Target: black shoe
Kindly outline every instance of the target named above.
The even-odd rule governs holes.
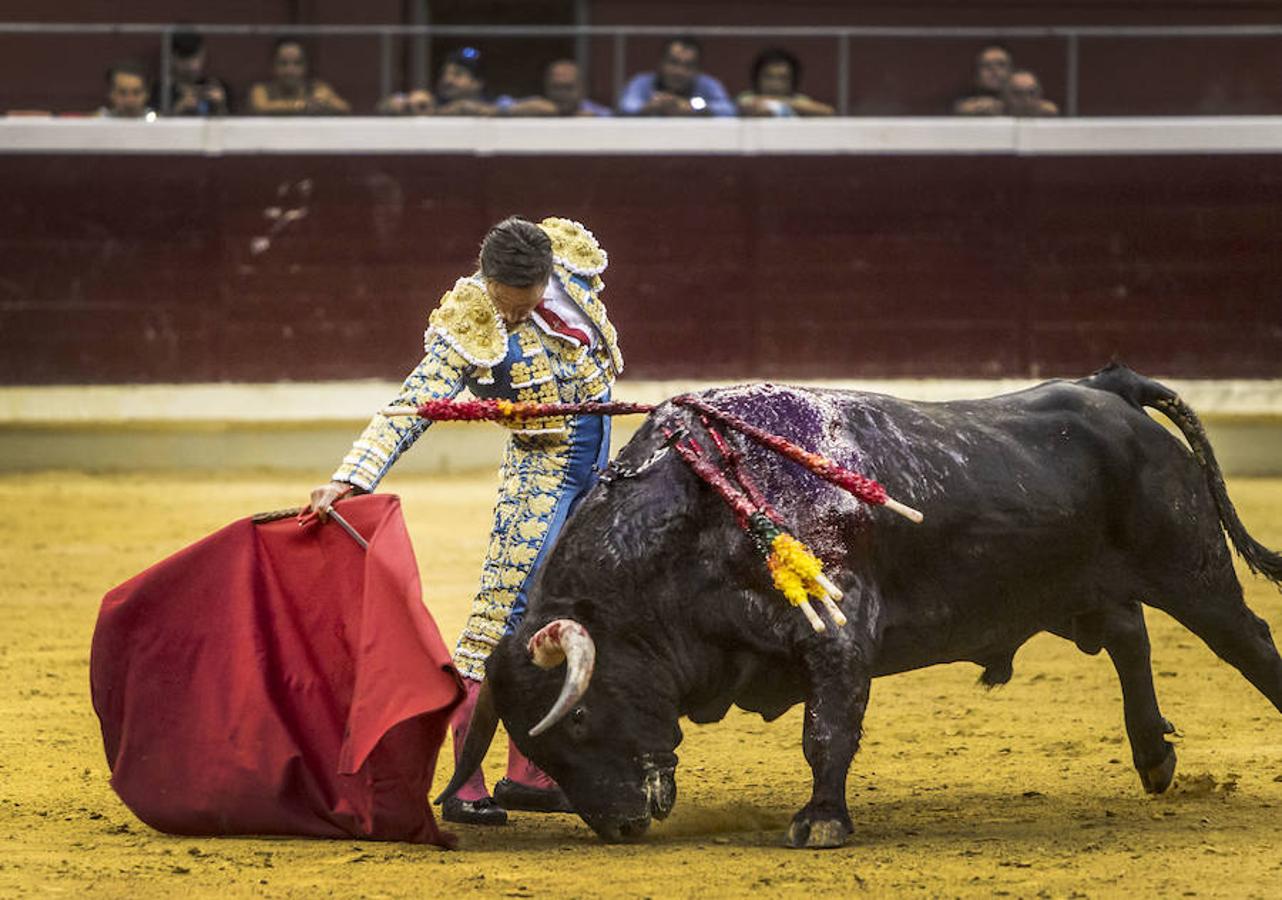
[[[451,796],[442,803],[441,816],[447,822],[476,825],[506,825],[508,819],[506,810],[489,796],[475,801],[466,801]]]
[[[516,811],[573,813],[574,809],[563,791],[559,786],[551,788],[539,788],[519,783],[504,777],[494,787],[494,798],[503,808]]]

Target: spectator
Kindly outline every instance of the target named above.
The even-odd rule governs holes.
[[[700,71],[702,46],[693,38],[684,36],[671,39],[665,47],[657,71],[639,74],[628,83],[618,103],[618,112],[627,115],[662,116],[687,116],[698,115],[735,116],[735,106],[719,80]]]
[[[411,91],[394,93],[380,101],[377,107],[377,112],[384,115],[417,116],[433,114],[435,107],[435,99],[429,91],[419,88]]]
[[[253,84],[248,99],[248,113],[255,115],[327,115],[348,113],[351,107],[323,80],[308,78],[308,63],[306,51],[300,42],[293,38],[280,38],[273,47],[273,81]]]
[[[199,33],[187,31],[174,34],[171,41],[171,86],[168,114],[178,116],[190,115],[195,116],[226,115],[229,110],[227,89],[219,79],[206,75],[204,70],[206,59],[203,37]],[[158,96],[153,102],[163,108]]]
[[[147,103],[150,85],[150,79],[145,69],[138,63],[127,61],[114,64],[106,72],[107,92],[106,105],[99,110],[98,115],[106,117],[154,120],[156,116],[155,111]]]
[[[798,91],[802,70],[801,64],[797,57],[787,50],[776,48],[763,51],[756,56],[751,68],[751,89],[740,94],[736,101],[740,115],[759,117],[830,116],[834,114],[833,107],[812,99]]]
[[[1036,75],[1029,70],[1018,70],[1011,73],[1007,81],[1003,97],[1004,115],[1025,117],[1032,116],[1057,116],[1059,112],[1058,107],[1052,102],[1043,98],[1041,85]]]
[[[587,98],[578,64],[571,59],[558,59],[549,64],[544,71],[543,94],[516,101],[503,110],[506,114],[514,116],[560,116],[564,117],[587,116],[611,116],[612,110]]]
[[[956,101],[953,106],[953,113],[959,115],[1003,115],[1003,94],[1012,69],[1012,55],[1004,46],[994,44],[984,47],[975,59],[973,93]]]
[[[472,47],[463,47],[452,52],[448,55],[438,74],[435,109],[432,114],[448,116],[493,116],[497,111],[499,105],[484,98],[485,81],[480,51]],[[502,97],[499,103],[510,103],[510,98]]]

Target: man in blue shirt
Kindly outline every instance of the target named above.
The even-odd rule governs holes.
[[[732,116],[736,114],[735,105],[719,80],[700,71],[701,45],[692,37],[678,37],[668,41],[656,72],[638,74],[628,83],[618,103],[618,111],[624,115],[663,116]]]

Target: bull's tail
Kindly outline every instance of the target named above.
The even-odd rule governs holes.
[[[1122,365],[1114,363],[1080,382],[1085,386],[1105,390],[1122,397],[1137,408],[1150,407],[1162,413],[1176,425],[1187,441],[1202,470],[1218,511],[1219,518],[1235,549],[1252,571],[1261,574],[1282,587],[1282,555],[1263,546],[1248,533],[1229,497],[1222,473],[1202,424],[1192,409],[1171,389]]]

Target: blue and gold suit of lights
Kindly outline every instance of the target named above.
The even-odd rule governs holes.
[[[616,333],[600,300],[607,257],[590,232],[579,223],[553,217],[539,224],[552,237],[555,279],[591,322],[597,337],[591,349],[540,328],[530,319],[508,328],[496,311],[478,274],[458,280],[430,316],[423,360],[407,378],[392,405],[418,405],[428,400],[456,397],[465,387],[477,397],[567,403],[608,399],[615,378],[623,366]],[[500,482],[491,535],[471,613],[455,651],[455,663],[464,677],[483,680],[485,661],[498,639],[521,620],[534,576],[576,502],[590,488],[609,457],[609,418],[573,415],[515,422],[500,467]],[[373,491],[396,460],[431,425],[425,419],[374,416],[332,478]]]

